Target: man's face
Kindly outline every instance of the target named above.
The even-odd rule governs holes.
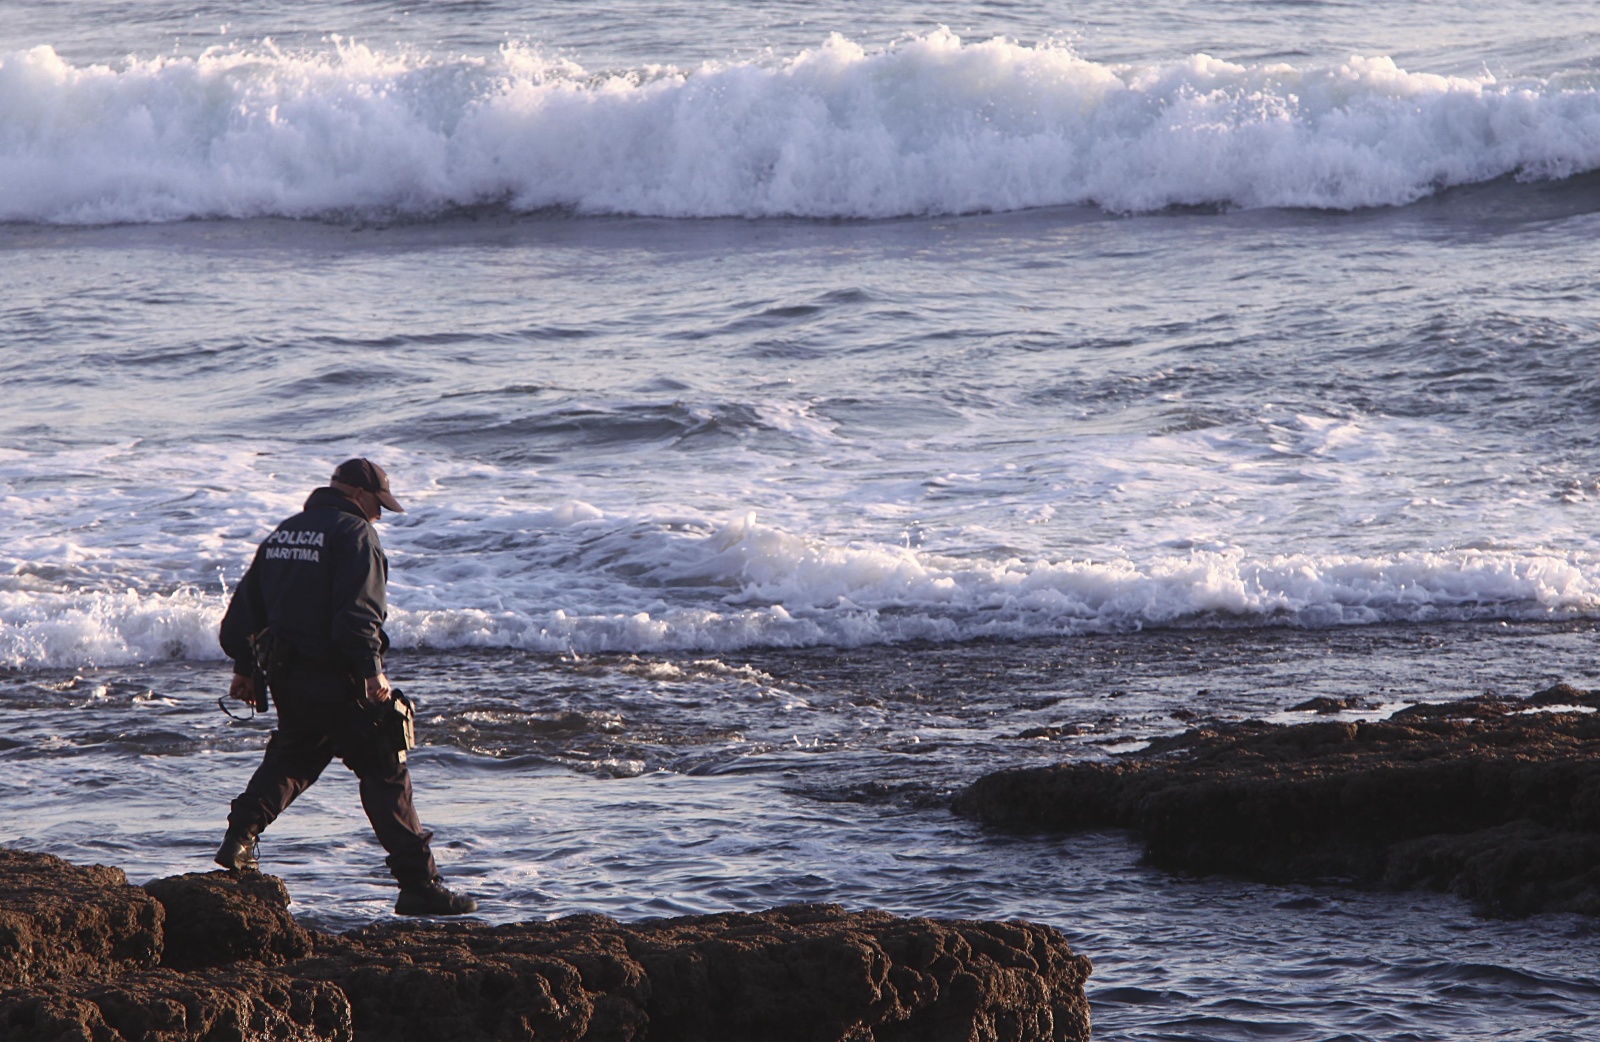
[[[380,519],[382,512],[382,507],[375,492],[357,488],[354,500],[369,522],[375,522]]]

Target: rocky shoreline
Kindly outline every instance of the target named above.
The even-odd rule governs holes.
[[[294,919],[282,880],[260,874],[196,873],[130,886],[122,870],[0,848],[0,1042],[362,1042],[511,1039],[610,1042],[1035,1042],[1082,1042],[1089,1038],[1088,959],[1074,953],[1058,930],[1030,923],[906,919],[824,905],[624,923],[597,914],[514,924],[387,920],[341,936],[308,929]],[[1200,726],[1114,760],[1007,771],[983,777],[958,796],[954,809],[998,827],[1053,830],[1130,829],[1142,837],[1150,862],[1173,871],[1229,874],[1268,881],[1450,890],[1498,916],[1560,911],[1600,916],[1600,712],[1600,693],[1559,685],[1524,699],[1490,697],[1412,706],[1384,719]],[[1342,702],[1300,707],[1333,714],[1352,707]]]
[[[308,930],[293,919],[283,881],[262,874],[192,873],[132,887],[118,868],[74,865],[48,855],[0,849],[0,1042],[257,1042],[350,1042],[503,1040],[865,1042],[984,1042],[988,1040],[1083,1042],[1089,1038],[1088,959],[1073,953],[1060,932],[1037,924],[909,919],[820,905],[624,924],[599,915],[505,925],[472,922],[386,921],[340,936]]]
[[[1089,762],[1005,771],[983,777],[956,797],[955,811],[1000,827],[1067,831],[1130,829],[1143,840],[1148,861],[1168,870],[1240,876],[1270,882],[1324,882],[1395,889],[1428,888],[1456,893],[1489,914],[1519,916],[1551,910],[1600,916],[1600,712],[1600,693],[1560,684],[1525,699],[1493,697],[1411,706],[1383,720],[1274,725],[1256,721],[1194,729],[1112,762]],[[1322,712],[1348,707],[1307,705]]]

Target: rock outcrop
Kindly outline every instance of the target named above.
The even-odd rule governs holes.
[[[1010,1040],[1078,1042],[1090,1036],[1084,985],[1091,967],[1057,931],[1036,924],[907,919],[822,905],[624,924],[599,915],[515,924],[392,921],[337,936],[306,930],[288,913],[288,894],[275,877],[217,872],[173,877],[132,888],[118,869],[76,867],[49,856],[0,850],[0,995],[0,1042],[146,1042],[280,1040],[287,1042],[384,1042],[388,1040],[530,1040],[616,1042],[771,1040],[775,1042],[980,1042]]]
[[[288,909],[291,899],[281,879],[258,873],[235,875],[219,871],[157,879],[144,885],[143,890],[156,899],[167,913],[162,964],[177,969],[221,966],[242,961],[277,967],[312,953],[315,935],[298,924]]]
[[[1600,915],[1600,713],[1600,694],[1559,685],[1525,700],[1489,698],[1413,706],[1378,722],[1316,722],[1287,726],[1254,722],[1193,730],[1113,763],[1078,763],[1002,772],[982,778],[956,798],[956,811],[998,826],[1059,830],[1130,828],[1143,839],[1149,862],[1168,869],[1236,875],[1268,881],[1331,881],[1399,889],[1421,887],[1454,891],[1492,914],[1519,915],[1548,910]]]
[[[161,905],[145,891],[129,886],[122,870],[101,866],[75,866],[58,859],[0,848],[0,988],[61,979],[99,979],[158,965],[163,948],[163,913]]]
[[[0,1038],[10,1042],[236,1042],[347,1042],[353,1038],[350,1004],[335,985],[297,980],[287,975],[245,967],[200,974],[159,969],[128,974],[108,980],[55,981],[45,985],[0,992]]]

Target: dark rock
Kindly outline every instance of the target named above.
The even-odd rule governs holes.
[[[171,877],[133,889],[116,869],[81,869],[50,857],[2,851],[17,867],[0,892],[0,922],[29,943],[26,974],[13,969],[0,990],[0,1042],[68,1040],[87,1042],[255,1042],[385,1042],[389,1040],[653,1042],[769,1039],[775,1042],[966,1042],[979,1039],[1070,1042],[1088,1039],[1089,1023],[1084,987],[1091,966],[1053,929],[1026,923],[942,922],[817,906],[624,924],[599,915],[510,925],[393,921],[337,937],[305,930],[292,920],[282,882],[270,876],[211,873]],[[97,925],[141,909],[149,923],[141,958],[119,962],[60,943],[64,914],[37,896],[69,892],[91,937],[114,933]],[[35,937],[57,937],[55,945],[33,943]],[[162,950],[163,905],[168,928]]]
[[[312,935],[298,924],[287,910],[291,900],[281,878],[254,872],[239,874],[219,870],[202,874],[187,874],[148,882],[144,887],[165,908],[165,948],[161,961],[164,966],[180,969],[220,966],[244,960],[274,967],[310,954],[313,946]]]
[[[725,915],[663,921],[633,928],[629,945],[652,981],[651,1024],[671,1038],[763,1038],[776,1042],[845,1039],[901,1039],[934,1042],[974,1039],[1087,1039],[1090,1013],[1081,992],[1091,969],[1088,959],[1073,955],[1056,931],[1029,923],[941,922],[899,919],[880,912],[853,913],[827,905],[793,907],[755,915]]]
[[[1323,714],[1331,714],[1360,707],[1365,701],[1359,696],[1353,696],[1342,698],[1336,698],[1325,696],[1318,696],[1290,707],[1290,711],[1308,711]]]
[[[1395,846],[1386,864],[1383,882],[1396,889],[1423,886],[1447,890],[1508,915],[1525,915],[1546,910],[1560,910],[1600,917],[1600,834],[1557,830],[1526,820],[1465,834],[1429,836]]]
[[[240,968],[201,975],[162,970],[129,973],[110,981],[54,982],[29,989],[0,993],[0,1042],[121,1042],[259,1042],[349,1042],[353,1036],[349,1003],[337,986],[250,968]]]
[[[0,988],[65,978],[98,977],[153,967],[159,962],[163,944],[163,916],[161,906],[145,892],[128,884],[122,870],[103,866],[75,866],[56,857],[0,848]]]
[[[1139,752],[1145,756],[1153,756],[1171,751],[1188,749],[1198,741],[1223,736],[1241,737],[1246,735],[1263,733],[1277,729],[1275,725],[1270,725],[1257,719],[1230,723],[1210,723],[1176,735],[1157,736],[1149,740]],[[1130,735],[1123,735],[1116,739],[1119,744],[1136,740]]]
[[[1585,691],[1564,683],[1559,683],[1531,695],[1528,701],[1534,705],[1562,705],[1583,706],[1600,709],[1600,691]]]
[[[330,941],[319,956],[297,963],[296,974],[337,984],[351,999],[354,1021],[363,1039],[405,1040],[534,1039],[562,1042],[581,1038],[626,1040],[645,1037],[649,988],[641,969],[614,935],[615,922],[598,916],[543,923],[492,926],[475,923],[384,923]]]
[[[1067,724],[1040,726],[1026,729],[1014,736],[1017,739],[1055,738],[1065,736],[1078,736],[1091,733],[1093,729],[1090,725],[1075,723]]]
[[[1002,772],[981,779],[956,798],[956,811],[1002,826],[1069,830],[1129,827],[1144,839],[1148,860],[1162,867],[1275,881],[1337,881],[1396,887],[1426,886],[1454,891],[1495,913],[1515,914],[1554,909],[1600,915],[1600,714],[1527,711],[1533,702],[1488,697],[1437,706],[1417,706],[1382,723],[1315,722],[1286,727],[1253,722],[1193,731],[1152,744],[1143,754],[1112,763],[1077,763]]]
[[[1470,720],[1486,717],[1501,716],[1527,707],[1528,703],[1520,700],[1495,696],[1494,695],[1443,703],[1421,703],[1403,708],[1391,715],[1390,720],[1401,723],[1420,720]]]
[[[851,913],[834,906],[800,906],[756,914],[727,914],[624,925],[598,915],[502,927],[468,923],[374,926],[344,939],[345,948],[296,964],[297,974],[338,982],[351,999],[358,1029],[386,1039],[695,1039],[755,1039],[802,1042],[854,1039],[1087,1039],[1088,1009],[1082,988],[1091,968],[1054,930],[1036,925],[906,920],[875,912]]]

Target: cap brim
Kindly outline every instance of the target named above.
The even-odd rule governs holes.
[[[387,510],[398,513],[403,513],[405,511],[393,494],[387,491],[381,491],[375,493],[381,505]]]

